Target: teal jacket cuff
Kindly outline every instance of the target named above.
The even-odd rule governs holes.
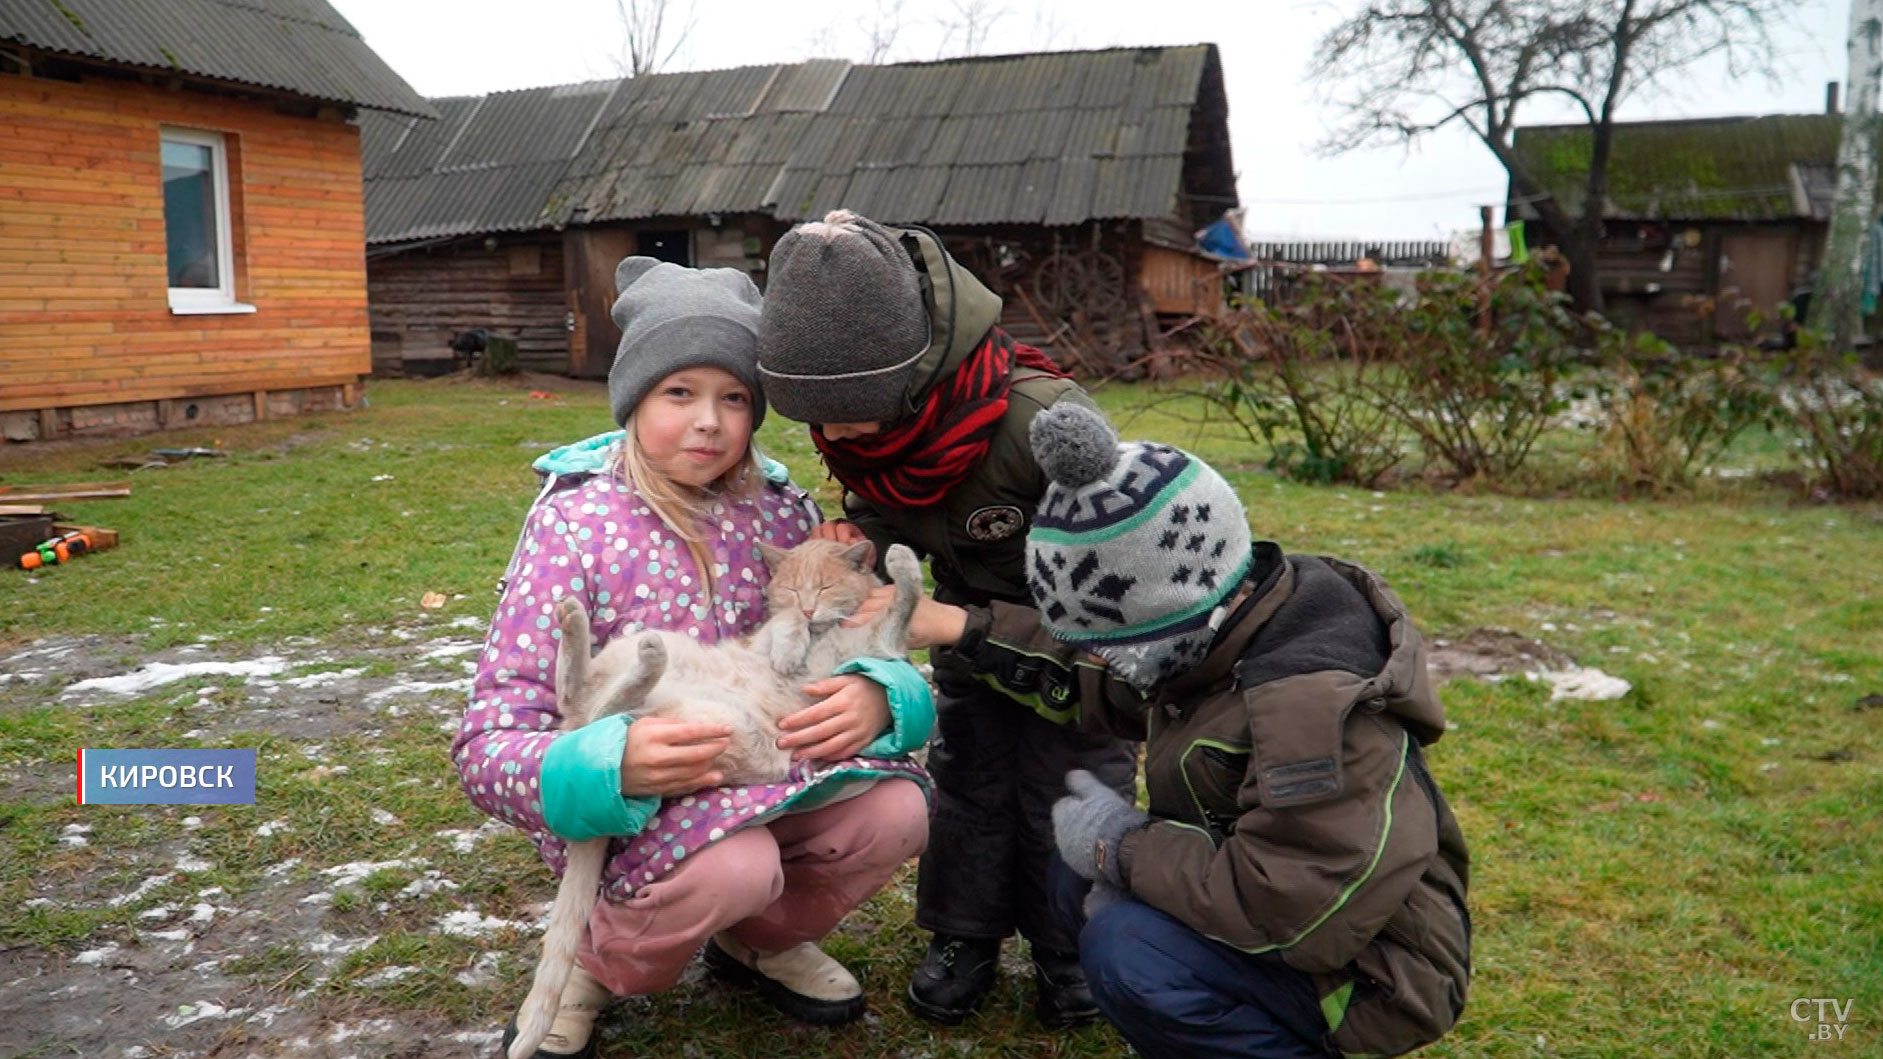
[[[539,778],[544,821],[551,832],[569,841],[638,834],[661,805],[658,797],[629,798],[621,795],[621,763],[631,719],[617,714],[556,737],[543,757]]]
[[[892,719],[891,729],[881,734],[859,753],[863,757],[895,758],[905,756],[926,743],[933,727],[935,716],[933,697],[929,686],[912,663],[902,659],[856,658],[837,667],[836,675],[856,673],[884,686]]]

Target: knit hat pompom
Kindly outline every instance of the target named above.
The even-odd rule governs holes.
[[[1036,461],[1049,478],[1026,542],[1026,577],[1043,625],[1060,639],[1081,645],[1105,658],[1112,672],[1143,692],[1198,663],[1209,651],[1226,602],[1250,570],[1254,545],[1245,511],[1235,489],[1204,461],[1171,446],[1149,441],[1119,442],[1099,412],[1064,401],[1034,417],[1029,432]]]
[[[1118,437],[1100,413],[1073,402],[1061,402],[1035,416],[1029,427],[1029,439],[1037,461],[1049,479],[1065,488],[1076,489],[1097,481],[1110,473],[1118,462]]]

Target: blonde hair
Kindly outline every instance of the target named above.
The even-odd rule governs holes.
[[[763,478],[758,447],[748,440],[744,457],[715,481],[698,489],[678,483],[656,469],[639,442],[631,413],[624,424],[625,432],[612,453],[608,467],[610,474],[631,487],[665,527],[681,540],[701,574],[703,599],[710,600],[716,579],[703,528],[711,502],[719,498],[741,501],[755,498]]]

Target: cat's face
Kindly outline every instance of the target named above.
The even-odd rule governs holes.
[[[867,542],[848,545],[814,538],[786,551],[761,542],[760,548],[772,573],[766,592],[769,614],[803,620],[814,629],[824,628],[854,613],[879,583],[873,574],[875,548]]]

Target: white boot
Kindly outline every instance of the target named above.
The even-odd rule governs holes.
[[[594,1023],[603,1008],[612,997],[610,990],[578,963],[571,967],[552,1026],[536,1051],[536,1056],[594,1056],[596,1051],[593,1038]],[[512,1034],[507,1032],[503,1048],[508,1049]]]
[[[753,985],[784,1013],[809,1023],[830,1024],[850,1021],[862,1015],[866,1001],[859,982],[843,965],[809,941],[779,952],[761,954],[724,931],[714,937],[706,952],[706,962],[716,973]]]

